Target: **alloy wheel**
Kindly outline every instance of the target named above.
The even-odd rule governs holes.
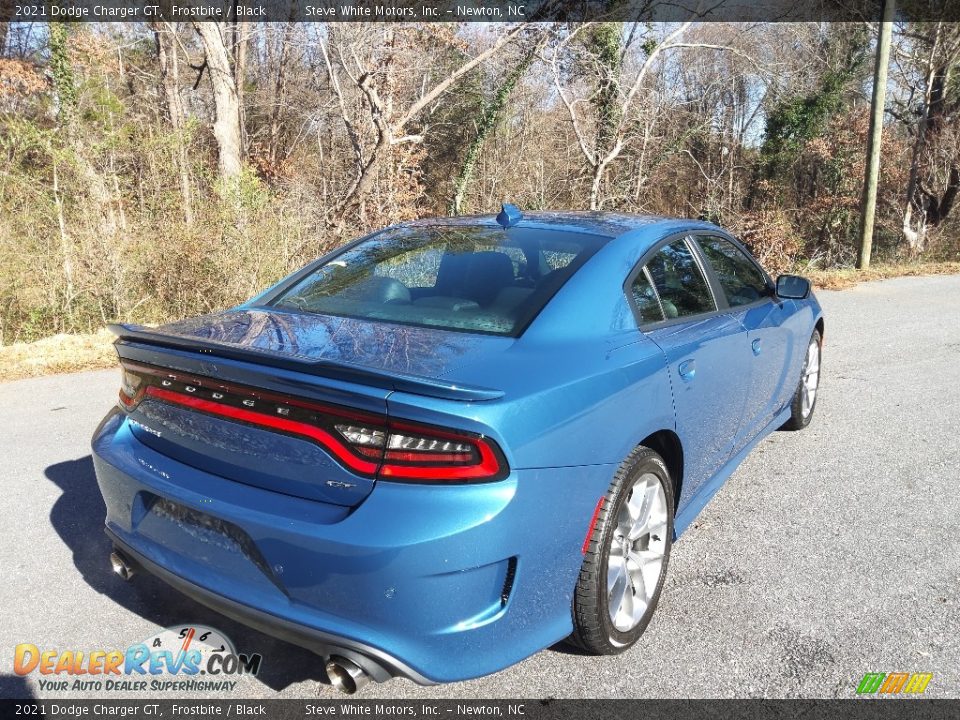
[[[617,631],[628,632],[637,626],[643,617],[657,589],[667,545],[667,503],[664,489],[658,477],[651,473],[644,473],[634,484],[626,501],[622,504],[611,540],[607,572],[607,599],[610,618]]]
[[[815,402],[819,379],[820,361],[820,347],[815,337],[809,345],[803,371],[801,387],[801,412],[804,419],[809,416]]]

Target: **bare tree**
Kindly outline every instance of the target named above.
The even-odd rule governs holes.
[[[499,35],[493,44],[462,64],[430,88],[426,88],[406,107],[400,110],[383,101],[378,81],[371,69],[365,66],[356,53],[351,57],[359,72],[349,74],[365,98],[370,121],[375,131],[375,139],[372,147],[365,149],[357,177],[347,190],[338,207],[338,211],[359,203],[371,189],[377,170],[391,146],[423,142],[423,134],[407,134],[408,126],[427,108],[441,97],[465,75],[497,53],[525,28],[526,24],[520,24]]]
[[[615,113],[612,107],[612,97],[608,97],[603,104],[603,116],[594,137],[593,143],[588,143],[586,131],[582,127],[583,122],[576,108],[577,101],[569,99],[562,86],[557,64],[558,52],[554,53],[553,60],[554,78],[558,94],[567,109],[582,152],[591,170],[592,177],[589,204],[591,209],[599,209],[601,185],[607,167],[619,157],[624,148],[626,121],[629,112],[658,56],[666,50],[681,46],[673,43],[691,26],[692,22],[686,22],[674,30],[660,43],[653,46],[638,70],[626,93],[619,92],[620,84],[610,77],[602,78],[601,91],[608,94],[615,93],[619,94],[619,107]],[[590,27],[589,23],[582,24],[562,42],[558,51],[580,32]]]
[[[241,145],[242,151],[245,156],[247,149],[246,124],[246,111],[244,97],[246,82],[247,58],[250,35],[249,23],[241,21],[238,17],[233,20],[232,34],[233,44],[232,48],[233,72],[237,95],[240,119]]]
[[[615,57],[615,47],[623,47],[623,53],[628,48],[611,40],[612,32],[623,32],[615,25],[607,27],[601,35],[599,44],[595,33],[593,45],[598,56],[598,87],[589,98],[574,98],[563,86],[560,62],[565,48],[573,42],[579,34],[592,29],[591,23],[581,24],[558,45],[551,58],[555,88],[559,97],[566,109],[574,130],[580,150],[590,169],[591,181],[589,203],[590,209],[600,209],[602,202],[602,187],[607,170],[623,153],[629,141],[631,125],[636,121],[635,110],[646,96],[650,75],[666,52],[675,49],[700,49],[724,51],[744,55],[733,46],[702,42],[684,42],[680,39],[694,23],[689,21],[679,25],[658,42],[649,37],[643,47],[645,56],[629,82],[615,74],[627,64]],[[597,108],[591,142],[584,111],[578,108],[593,101]],[[649,112],[658,112],[651,101],[645,108]]]
[[[241,173],[243,156],[240,103],[236,83],[224,37],[225,23],[200,21],[192,24],[204,45],[206,65],[213,90],[216,116],[214,127],[214,134],[218,145],[219,169],[221,177],[228,180],[236,177]]]
[[[185,115],[180,91],[179,66],[175,36],[176,31],[172,23],[152,23],[159,68],[159,78],[166,104],[168,118],[173,129],[177,135],[176,160],[179,173],[180,188],[185,221],[189,225],[193,223],[193,196],[190,178],[186,144],[183,135],[185,124]]]
[[[535,39],[530,48],[523,53],[518,61],[498,85],[490,102],[486,104],[476,123],[477,127],[475,137],[469,144],[454,184],[454,192],[450,207],[452,214],[461,214],[466,191],[476,169],[476,165],[488,136],[493,131],[500,119],[510,96],[522,78],[536,59],[547,35],[541,35],[539,39]]]
[[[921,67],[922,86],[919,106],[915,111],[919,118],[915,128],[903,218],[903,236],[912,252],[919,253],[925,248],[928,230],[939,226],[952,211],[960,191],[960,117],[960,95],[955,88],[955,75],[960,69],[960,33],[956,26],[938,22],[918,29],[912,38],[918,46],[911,59]]]
[[[10,22],[14,16],[14,5],[13,0],[0,0],[0,57],[4,56],[6,47],[6,43],[9,31]]]
[[[270,87],[271,93],[271,105],[269,118],[267,156],[271,164],[275,164],[278,159],[281,129],[281,113],[286,101],[289,67],[292,54],[290,47],[295,26],[294,21],[289,21],[285,25],[279,41],[279,56],[276,60],[276,75]]]

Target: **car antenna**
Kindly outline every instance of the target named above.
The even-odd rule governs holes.
[[[496,220],[504,229],[509,228],[514,226],[520,222],[523,218],[523,214],[519,208],[512,204],[506,203],[502,203],[502,207],[501,212],[497,215]]]

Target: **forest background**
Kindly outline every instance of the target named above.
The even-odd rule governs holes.
[[[414,217],[495,212],[503,199],[526,209],[590,209],[706,218],[734,230],[773,275],[784,270],[848,277],[858,252],[860,213],[878,23],[586,23],[574,24],[164,23],[0,23],[0,347],[20,346],[20,359],[38,353],[21,345],[54,335],[98,333],[96,357],[107,358],[101,328],[111,321],[157,323],[235,305],[337,245],[369,230]],[[960,25],[946,22],[895,23],[888,74],[874,247],[878,272],[957,271],[960,243]]]

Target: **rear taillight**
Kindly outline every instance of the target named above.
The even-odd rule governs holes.
[[[121,367],[121,387],[119,395],[119,400],[124,407],[132,408],[136,406],[142,398],[146,386],[141,376],[131,371],[124,367]]]
[[[380,477],[441,480],[446,473],[454,473],[457,479],[477,479],[501,477],[505,475],[505,462],[494,444],[486,438],[445,431],[402,422],[390,421],[390,432],[380,472]]]
[[[416,424],[387,420],[386,427],[340,424],[334,426],[346,442],[362,455],[380,460],[379,476],[384,478],[418,480],[440,480],[496,479],[504,476],[502,469],[505,465],[499,452],[491,442],[484,437],[450,432]]]
[[[260,390],[247,386],[228,384],[210,378],[187,375],[147,365],[124,363],[120,396],[121,406],[130,412],[146,397],[311,441],[323,447],[347,468],[358,474],[392,480],[450,482],[499,480],[509,472],[503,455],[494,442],[484,436],[392,419]]]

